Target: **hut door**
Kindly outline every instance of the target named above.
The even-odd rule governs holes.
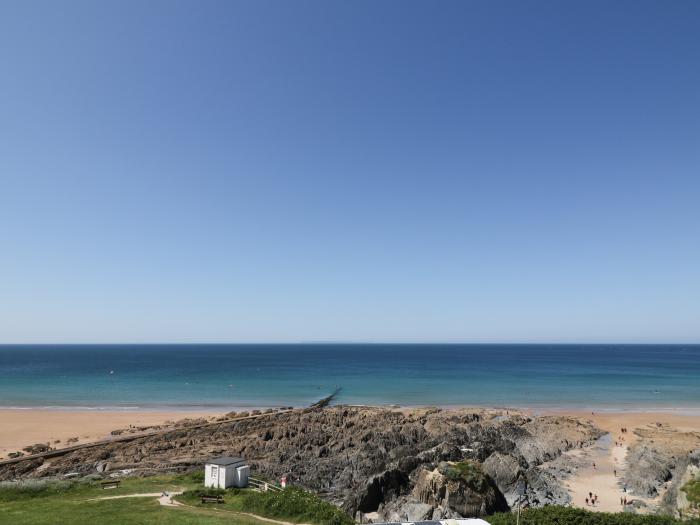
[[[214,484],[214,487],[218,488],[219,486],[219,482],[218,478],[219,472],[219,467],[215,465],[212,465],[211,470],[211,477]]]

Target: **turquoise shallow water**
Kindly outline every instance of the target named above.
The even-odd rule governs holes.
[[[599,409],[700,409],[700,345],[442,345],[293,344],[287,345],[84,345],[0,346],[0,407],[118,408],[122,409],[252,407],[308,404],[330,393],[339,385],[342,389],[338,402],[360,404],[516,406],[521,407],[595,407]]]

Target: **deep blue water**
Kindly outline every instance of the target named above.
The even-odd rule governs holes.
[[[308,404],[332,392],[337,384],[343,389],[337,402],[363,404],[437,405],[471,405],[537,407],[549,406],[613,408],[700,408],[700,345],[439,345],[296,344],[290,345],[64,345],[0,346],[0,407],[121,407],[125,408],[192,407],[253,407]]]

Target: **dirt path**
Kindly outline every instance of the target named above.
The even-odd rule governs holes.
[[[300,523],[295,523],[277,520],[269,518],[264,517],[250,513],[242,512],[238,512],[235,514],[245,515],[265,522],[272,523],[279,525],[310,525],[312,524]]]
[[[313,524],[301,523],[294,523],[265,517],[251,513],[246,512],[229,510],[216,507],[205,509],[182,503],[175,500],[171,500],[171,506],[187,507],[188,509],[192,509],[196,511],[202,511],[218,513],[222,513],[250,517],[263,522],[279,525],[311,525]],[[181,492],[176,493],[174,491],[171,496],[179,495]]]
[[[141,493],[100,497],[87,500],[85,501],[96,501],[143,497],[153,497],[158,498],[159,505],[174,507],[186,507],[189,509],[199,510],[197,506],[187,505],[173,499],[174,496],[182,495],[183,491],[161,491],[163,492]],[[277,525],[312,525],[304,523],[295,523],[264,517],[251,513],[228,510],[214,507],[206,511],[220,512],[237,515],[247,516],[263,522],[270,523]]]
[[[245,516],[264,522],[279,525],[313,525],[306,523],[294,523],[265,517],[251,513],[236,511],[214,507],[209,509],[204,509],[174,501],[173,503],[176,505],[199,511],[228,514],[240,516]]]
[[[184,491],[174,491],[172,492],[166,491],[161,492],[128,494],[127,495],[107,496],[90,499],[86,501],[93,501],[110,500],[127,498],[146,497],[157,497],[160,505],[167,506],[180,506],[183,504],[172,499],[172,497],[182,494]]]

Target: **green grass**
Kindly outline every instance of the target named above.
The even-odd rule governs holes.
[[[123,479],[119,488],[104,491],[96,480],[30,480],[18,483],[0,483],[0,525],[92,524],[97,522],[101,525],[132,524],[206,525],[213,524],[246,525],[264,525],[262,521],[240,513],[250,513],[297,523],[311,523],[319,525],[349,525],[354,523],[342,510],[299,488],[291,487],[282,492],[259,493],[251,490],[222,490],[203,489],[201,473],[186,475],[173,475]],[[106,500],[95,500],[102,497],[181,490],[187,491],[174,499],[188,505],[176,508],[160,506],[154,497],[140,497]],[[226,504],[202,504],[198,495],[203,492],[209,494],[224,494]]]
[[[249,513],[296,523],[311,523],[319,525],[350,525],[354,522],[339,509],[315,496],[298,488],[291,487],[282,492],[259,493],[254,491],[234,489],[222,492],[227,503],[202,505],[197,493],[213,491],[203,489],[200,475],[170,475],[124,479],[118,489],[103,490],[97,481],[55,481],[33,480],[21,483],[0,483],[0,525],[93,525],[161,525],[271,525],[240,513]],[[700,525],[700,520],[696,519],[683,522],[666,516],[638,515],[627,513],[595,513],[580,509],[552,506],[522,511],[521,525]],[[99,497],[146,493],[158,493],[164,490],[186,490],[185,494],[175,498],[189,506],[174,508],[160,506],[154,497],[141,497],[107,500],[94,500]],[[493,525],[515,525],[515,513],[501,513],[486,518]],[[461,478],[479,475],[470,465],[459,463],[451,465],[454,475]],[[694,503],[700,498],[700,479],[686,485],[683,489]]]
[[[251,490],[241,490],[237,489],[227,490],[223,495],[226,503],[216,506],[221,509],[230,511],[251,513],[261,516],[296,523],[311,523],[319,525],[350,525],[355,522],[340,509],[316,496],[297,487],[289,487],[281,492],[271,491],[264,493]],[[176,500],[198,507],[209,507],[214,504],[202,504],[198,496],[203,490],[199,489],[178,496]],[[214,494],[218,492],[207,491],[207,494]]]
[[[681,490],[685,493],[688,500],[692,507],[692,508],[700,510],[700,476],[694,480],[690,481],[683,486]]]
[[[190,476],[183,475],[179,476],[156,476],[141,478],[133,478],[123,479],[120,487],[116,489],[102,490],[98,480],[28,480],[20,482],[8,482],[0,483],[0,502],[12,502],[45,497],[64,496],[70,499],[74,498],[85,499],[109,496],[182,489],[186,490],[198,483]]]
[[[650,515],[641,515],[629,513],[607,513],[591,512],[583,509],[555,506],[549,506],[535,509],[529,509],[522,512],[520,521],[521,525],[700,525],[700,520],[680,521],[668,516]],[[492,525],[516,525],[516,513],[500,513],[484,518]]]
[[[16,484],[0,483],[0,525],[55,525],[64,524],[79,525],[83,524],[118,525],[164,524],[173,525],[266,525],[262,521],[248,517],[221,513],[209,508],[163,507],[152,497],[142,497],[95,501],[94,498],[141,493],[153,493],[165,490],[191,490],[202,485],[191,476],[153,476],[155,477],[123,479],[120,488],[103,490],[97,482],[62,481],[48,481],[37,480]]]
[[[441,472],[449,479],[457,481],[458,480],[464,481],[467,485],[479,491],[483,491],[487,485],[487,480],[480,467],[475,463],[467,460],[455,463],[449,463],[440,467]]]

